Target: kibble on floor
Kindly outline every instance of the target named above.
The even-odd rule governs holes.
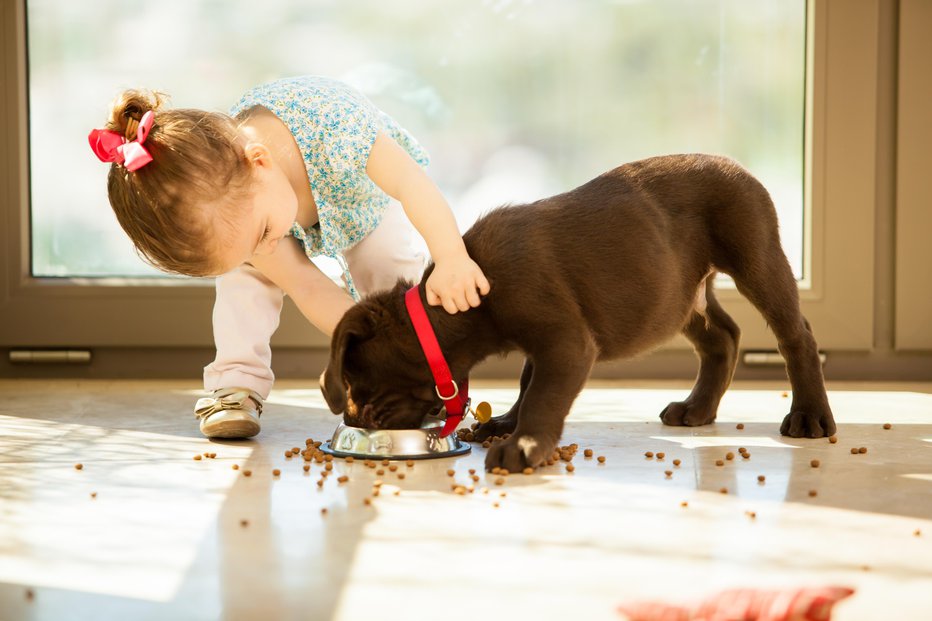
[[[145,516],[165,494],[182,509],[171,527],[172,538],[188,536],[177,547],[150,554],[137,537],[126,539],[127,573],[137,564],[154,577],[143,593],[126,593],[102,602],[132,601],[132,609],[114,610],[122,618],[182,618],[177,596],[220,584],[223,604],[247,601],[252,585],[269,595],[270,618],[365,618],[360,594],[371,592],[397,603],[440,590],[442,595],[426,602],[449,601],[442,580],[377,565],[401,551],[415,563],[430,562],[438,541],[475,547],[462,558],[462,575],[490,577],[483,586],[498,608],[509,588],[530,592],[525,580],[499,577],[469,558],[505,553],[511,575],[534,576],[539,587],[573,598],[580,618],[617,618],[617,606],[652,584],[650,596],[676,592],[683,601],[698,599],[704,586],[755,586],[799,580],[816,583],[823,568],[830,568],[832,580],[858,588],[852,619],[886,619],[878,610],[858,611],[864,599],[902,602],[899,576],[932,573],[926,550],[929,500],[919,493],[932,466],[922,449],[930,434],[891,406],[851,419],[849,406],[832,404],[840,423],[838,437],[813,439],[780,437],[779,422],[790,402],[779,403],[780,392],[771,390],[760,400],[730,390],[717,423],[697,429],[661,426],[654,411],[670,400],[651,391],[651,403],[624,421],[610,418],[617,411],[627,418],[630,400],[587,387],[558,444],[539,466],[489,474],[483,466],[486,453],[476,441],[469,455],[441,460],[401,460],[325,458],[308,434],[328,438],[337,420],[325,409],[308,412],[299,398],[270,399],[262,436],[253,441],[207,443],[188,419],[178,431],[161,422],[127,441],[125,405],[159,401],[128,394],[115,425],[101,434],[91,408],[83,407],[74,428],[88,427],[93,441],[58,453],[59,445],[75,444],[69,434],[49,435],[52,450],[10,473],[32,485],[44,464],[61,483],[37,520],[17,536],[53,522],[57,505],[83,524],[80,529],[56,528],[71,536],[87,527],[106,554],[109,534],[130,533],[137,518],[149,533],[158,522]],[[22,605],[24,586],[38,583],[36,598],[43,607],[100,595],[74,584],[56,584],[54,571],[42,577],[27,574],[16,586],[14,605]],[[541,619],[576,618],[564,609],[540,612],[531,597],[521,604]],[[735,535],[761,542],[737,553],[726,545],[707,545]],[[801,564],[792,551],[773,544],[793,535],[810,556]],[[841,533],[855,545],[819,547],[825,533]],[[170,553],[183,560],[156,576],[151,558],[168,559]],[[11,493],[12,503],[32,502],[44,493],[37,484],[27,493]],[[86,544],[80,557],[64,548],[63,561],[99,560]],[[317,560],[332,561],[339,570],[321,579]],[[59,558],[25,558],[39,568],[55,568]],[[644,576],[643,585],[611,578],[614,574]],[[748,434],[735,435],[735,416],[747,421]],[[715,584],[706,585],[709,563],[714,564]],[[691,541],[696,532],[709,532],[708,541]],[[43,613],[35,621],[70,617]],[[537,568],[561,567],[558,577]],[[611,527],[613,516],[632,528]],[[98,563],[93,570],[107,572],[106,563]],[[9,603],[0,592],[0,611]],[[178,398],[179,412],[190,398]],[[524,618],[512,608],[508,618]]]

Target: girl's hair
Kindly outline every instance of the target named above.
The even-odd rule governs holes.
[[[161,109],[167,97],[161,93],[128,89],[113,102],[107,127],[133,141],[139,120],[150,109],[154,114],[153,123],[144,145],[152,157],[152,162],[133,172],[114,162],[107,177],[109,200],[119,222],[145,261],[164,271],[193,276],[213,275],[218,273],[213,254],[225,241],[216,239],[215,232],[224,228],[213,221],[223,211],[212,213],[205,206],[209,203],[222,207],[227,200],[233,201],[245,195],[251,174],[242,146],[238,140],[236,122],[229,115],[193,109]]]

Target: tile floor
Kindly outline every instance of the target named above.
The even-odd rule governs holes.
[[[662,427],[656,414],[669,402],[686,396],[688,384],[592,382],[576,403],[563,438],[608,458],[603,466],[578,454],[572,475],[556,465],[533,475],[510,475],[503,487],[482,472],[483,448],[461,458],[425,461],[380,476],[360,463],[335,462],[334,472],[351,478],[342,486],[332,476],[320,490],[318,463],[305,474],[301,458],[284,458],[286,449],[329,436],[339,420],[327,411],[318,392],[298,382],[280,382],[267,407],[262,434],[253,442],[210,442],[200,437],[190,410],[199,391],[193,382],[0,381],[0,616],[1,620],[202,619],[624,619],[615,610],[622,601],[656,598],[687,603],[725,588],[847,584],[857,592],[836,607],[836,621],[932,619],[932,384],[904,386],[831,385],[830,399],[839,423],[838,442],[781,438],[777,428],[787,406],[783,384],[737,385],[725,396],[716,425],[694,429]],[[470,391],[501,414],[516,395],[514,383],[477,382]],[[452,494],[448,469],[465,485],[472,467],[483,476],[472,495]],[[714,462],[744,446],[752,457]],[[376,478],[384,480],[381,495],[365,506]],[[665,460],[645,459],[644,451],[665,452]],[[203,452],[216,452],[216,459],[192,459]],[[869,452],[852,456],[849,448],[862,446]]]

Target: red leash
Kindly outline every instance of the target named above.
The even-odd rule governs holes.
[[[443,355],[423,305],[417,284],[405,292],[405,303],[417,336],[434,378],[437,395],[443,400],[448,415],[439,437],[445,437],[451,434],[463,419],[468,398],[468,381],[464,381],[462,386],[458,387]]]

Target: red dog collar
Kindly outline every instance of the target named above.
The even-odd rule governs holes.
[[[444,404],[448,416],[439,437],[446,437],[454,431],[465,415],[465,408],[468,401],[468,381],[464,381],[462,386],[458,387],[443,355],[421,300],[418,286],[414,286],[405,292],[405,302],[407,310],[435,381],[435,389]]]

